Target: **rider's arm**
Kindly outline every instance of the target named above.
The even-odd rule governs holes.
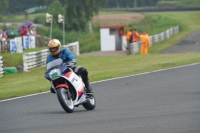
[[[66,49],[64,49],[64,55],[62,56],[66,57],[66,60],[73,62],[77,63],[75,62],[77,62],[77,58],[75,56],[70,50]]]
[[[55,59],[51,56],[53,55],[48,54],[46,60],[46,64],[54,60]]]

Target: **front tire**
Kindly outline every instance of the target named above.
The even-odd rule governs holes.
[[[96,100],[94,96],[94,93],[92,98],[87,98],[87,102],[82,104],[83,107],[87,110],[93,110],[96,106]]]
[[[68,94],[70,94],[69,98],[67,94],[68,89],[67,91],[65,88],[58,88],[57,91],[57,96],[60,103],[63,109],[68,113],[72,113],[74,110],[74,104],[72,98],[71,99],[71,94],[69,91]]]

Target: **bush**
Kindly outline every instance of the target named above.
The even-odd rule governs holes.
[[[37,24],[41,24],[45,25],[46,24],[45,17],[44,15],[42,15],[35,17],[33,20],[33,22]]]

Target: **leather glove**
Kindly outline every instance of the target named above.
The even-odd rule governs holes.
[[[76,65],[76,62],[69,62],[69,66],[72,66]]]

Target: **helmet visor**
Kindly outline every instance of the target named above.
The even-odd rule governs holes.
[[[57,47],[53,47],[55,48],[49,48],[50,53],[51,52],[55,52],[58,51],[59,48]]]

